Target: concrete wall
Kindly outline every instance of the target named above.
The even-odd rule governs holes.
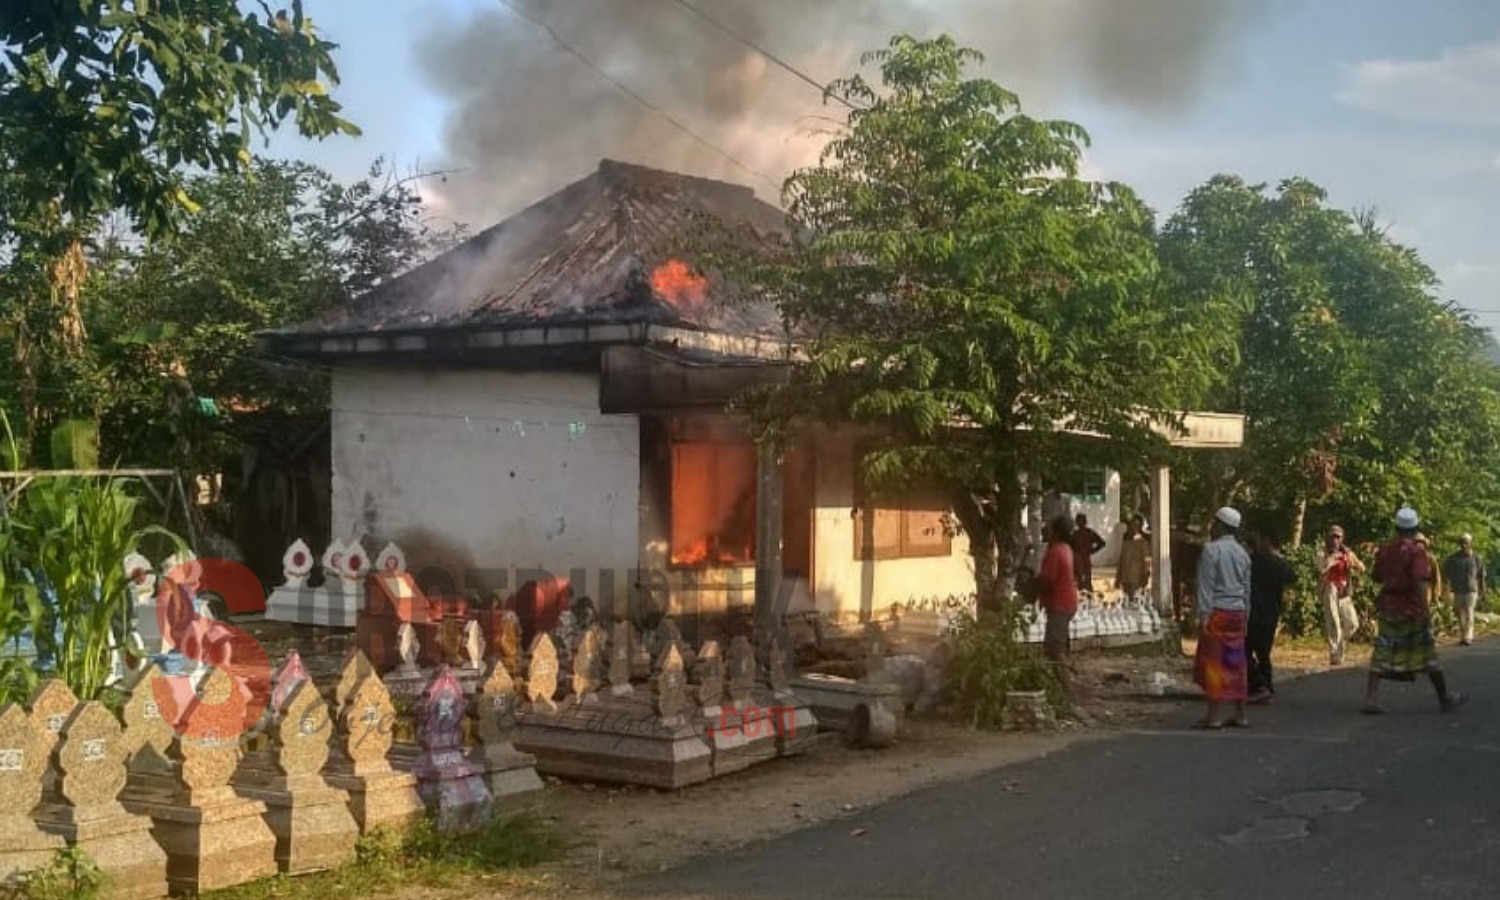
[[[524,570],[546,569],[561,578],[578,569],[587,580],[574,588],[604,602],[629,590],[639,558],[638,510],[640,475],[639,425],[635,417],[600,414],[597,373],[483,371],[387,368],[337,371],[332,381],[332,535],[345,541],[364,535],[368,552],[393,539],[406,551],[413,572],[438,564],[454,573],[458,588],[512,590],[529,577]],[[601,585],[600,571],[613,572],[613,591]],[[472,569],[491,570],[477,578]]]
[[[813,608],[821,613],[852,617],[864,610],[880,615],[893,603],[970,594],[974,588],[973,570],[968,555],[968,541],[962,533],[953,538],[951,556],[869,561],[855,558],[855,520],[851,514],[854,501],[855,475],[854,442],[851,436],[834,434],[819,438],[816,443],[814,520],[813,531],[813,591],[794,593],[792,612]]]

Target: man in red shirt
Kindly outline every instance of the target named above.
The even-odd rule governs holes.
[[[1453,711],[1467,701],[1466,694],[1449,692],[1437,655],[1430,617],[1430,603],[1434,573],[1431,557],[1415,542],[1419,520],[1416,511],[1404,506],[1396,515],[1397,538],[1379,549],[1374,561],[1373,574],[1382,587],[1376,602],[1378,636],[1372,656],[1364,713],[1379,714],[1386,712],[1378,703],[1378,689],[1382,679],[1413,681],[1417,674],[1425,672],[1431,680],[1443,712]]]
[[[1038,574],[1039,602],[1046,614],[1044,653],[1047,659],[1057,662],[1065,662],[1070,648],[1070,626],[1079,604],[1079,592],[1074,576],[1074,556],[1070,541],[1072,534],[1072,525],[1065,515],[1049,523],[1047,536],[1048,544]]]

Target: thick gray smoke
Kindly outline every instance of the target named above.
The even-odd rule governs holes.
[[[674,0],[512,0],[636,94],[722,151],[712,149],[621,92],[536,25],[496,1],[494,11],[436,24],[417,50],[422,69],[451,107],[445,135],[446,165],[461,169],[432,199],[455,218],[481,228],[594,169],[601,157],[609,157],[749,184],[773,201],[781,180],[793,168],[813,161],[841,107],[823,105],[818,92]],[[1027,108],[1047,115],[1073,98],[1101,100],[1160,117],[1190,108],[1208,86],[1234,73],[1244,33],[1266,19],[1276,0],[688,0],[731,30],[788,60],[821,83],[852,72],[862,52],[882,46],[893,33],[947,33],[987,54],[986,74],[1020,93]]]

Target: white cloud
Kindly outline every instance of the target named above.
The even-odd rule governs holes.
[[[1393,59],[1366,60],[1345,73],[1345,83],[1337,98],[1343,102],[1365,110],[1398,118],[1473,126],[1500,126],[1500,39],[1444,50],[1436,58],[1403,60]]]

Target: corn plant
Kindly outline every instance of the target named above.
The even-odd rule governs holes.
[[[157,526],[136,527],[139,499],[130,492],[128,480],[66,477],[36,481],[29,486],[0,524],[10,597],[0,628],[6,645],[14,644],[23,632],[30,634],[39,660],[52,659],[55,672],[82,699],[98,698],[110,673],[111,647],[123,647],[131,629],[133,600],[122,561],[150,535],[160,535],[183,550],[186,545],[173,534]],[[12,660],[5,688],[13,691],[27,688],[35,676],[20,673]]]

